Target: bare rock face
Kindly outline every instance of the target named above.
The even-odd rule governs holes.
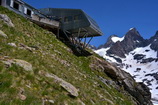
[[[155,35],[149,39],[149,41],[151,44],[150,48],[151,46],[151,50],[152,49],[156,51],[157,51],[157,58],[158,56],[158,30]]]
[[[8,26],[13,27],[14,27],[14,25],[11,20],[8,16],[4,14],[0,14],[0,19],[4,21]]]
[[[137,104],[140,105],[153,105],[151,101],[151,94],[148,87],[145,84],[141,83],[136,83],[136,82],[130,74],[112,65],[104,60],[98,59],[99,58],[94,58],[90,66],[90,67],[92,70],[96,70],[100,69],[100,70],[105,72],[118,86],[118,87],[122,87],[123,86],[126,91],[137,100]],[[96,66],[93,66],[94,65]]]
[[[125,38],[121,41],[117,41],[115,44],[112,40],[111,41],[112,37],[118,37],[115,35],[110,36],[105,44],[99,47],[100,48],[106,48],[110,47],[110,48],[107,52],[107,53],[110,57],[111,54],[114,55],[124,58],[125,56],[125,54],[127,54],[131,51],[138,47],[143,47],[147,45],[149,43],[145,40],[144,40],[136,29],[137,28],[133,28],[129,30],[124,37]]]
[[[64,88],[64,89],[70,93],[70,95],[74,96],[75,97],[79,96],[78,95],[78,89],[77,89],[71,84],[65,81],[57,76],[53,74],[48,74],[47,72],[46,77],[47,77],[55,79],[55,81],[59,82],[60,86]]]

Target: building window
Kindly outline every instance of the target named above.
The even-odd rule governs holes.
[[[81,19],[81,15],[75,15],[74,18],[74,20],[80,20]]]
[[[68,17],[65,17],[64,20],[64,22],[68,22]]]
[[[33,13],[34,12],[30,10],[32,9],[28,9],[27,7],[24,7],[24,14],[29,15],[27,16],[31,16]]]
[[[0,0],[0,5],[2,5],[2,0]]]
[[[30,16],[31,16],[31,10],[27,9],[27,13],[26,14]]]
[[[64,18],[64,22],[69,22],[73,20],[72,16],[69,16]]]
[[[17,9],[18,10],[19,10],[19,6],[20,7],[18,3],[16,2],[13,3],[13,8]]]

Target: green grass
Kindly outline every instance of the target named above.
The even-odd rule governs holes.
[[[7,14],[11,19],[15,27],[10,27],[1,21],[0,22],[2,26],[0,29],[8,35],[8,39],[1,37],[0,40],[0,57],[8,56],[10,60],[11,59],[19,59],[24,60],[32,64],[33,68],[33,72],[29,72],[20,67],[16,65],[13,65],[9,68],[0,61],[0,105],[42,105],[42,99],[54,100],[55,105],[62,105],[67,103],[69,105],[82,105],[78,100],[80,100],[87,105],[91,105],[93,102],[97,105],[110,105],[110,103],[104,99],[110,100],[116,105],[133,105],[133,101],[130,96],[128,96],[118,91],[114,88],[110,86],[109,87],[102,83],[98,78],[99,75],[107,79],[111,79],[106,76],[103,72],[95,70],[91,70],[89,66],[92,60],[93,60],[93,56],[98,56],[94,55],[87,57],[78,57],[71,53],[69,48],[63,43],[56,39],[55,35],[52,33],[39,27],[26,19],[0,6],[0,14]],[[74,85],[79,91],[79,96],[76,98],[69,96],[67,92],[57,83],[52,79],[46,77],[39,73],[43,71],[54,74],[68,82]],[[19,49],[21,43],[30,47],[34,46],[38,48],[38,49],[31,51],[24,49]],[[24,95],[27,97],[25,101],[20,100],[18,96],[20,88],[24,89]],[[8,43],[14,43],[19,47],[13,47],[8,45]],[[61,63],[61,61],[66,61],[70,66]]]

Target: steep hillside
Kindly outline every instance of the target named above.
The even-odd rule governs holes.
[[[0,24],[0,105],[48,105],[52,104],[59,105],[93,105],[91,104],[100,105],[148,105],[146,104],[153,105],[150,101],[151,95],[148,88],[144,84],[140,83],[136,83],[132,77],[127,73],[113,66],[101,58],[94,54],[90,56],[75,56],[71,50],[63,43],[56,39],[55,35],[50,32],[43,29],[22,17],[0,6],[0,14],[7,14],[5,15],[1,15]],[[9,17],[11,20],[10,22]]]

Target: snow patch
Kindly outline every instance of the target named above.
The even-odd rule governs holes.
[[[117,62],[114,58],[107,56],[107,51],[111,48],[107,47],[109,48],[104,48],[94,51],[94,52],[98,54],[107,60],[107,61],[112,62]]]
[[[157,56],[157,52],[151,49],[150,46],[152,45],[147,45],[149,46],[137,48],[133,51],[129,53],[140,54],[146,55],[146,58],[156,58]]]
[[[115,43],[118,41],[120,41],[120,42],[124,40],[124,37],[120,38],[115,36],[110,39]]]
[[[135,28],[131,28],[128,30],[133,30]]]
[[[107,50],[111,49],[109,47],[107,48],[102,48],[98,50],[94,51],[96,53],[103,57],[103,56],[107,54]]]
[[[139,43],[139,41],[137,39],[135,42]]]

